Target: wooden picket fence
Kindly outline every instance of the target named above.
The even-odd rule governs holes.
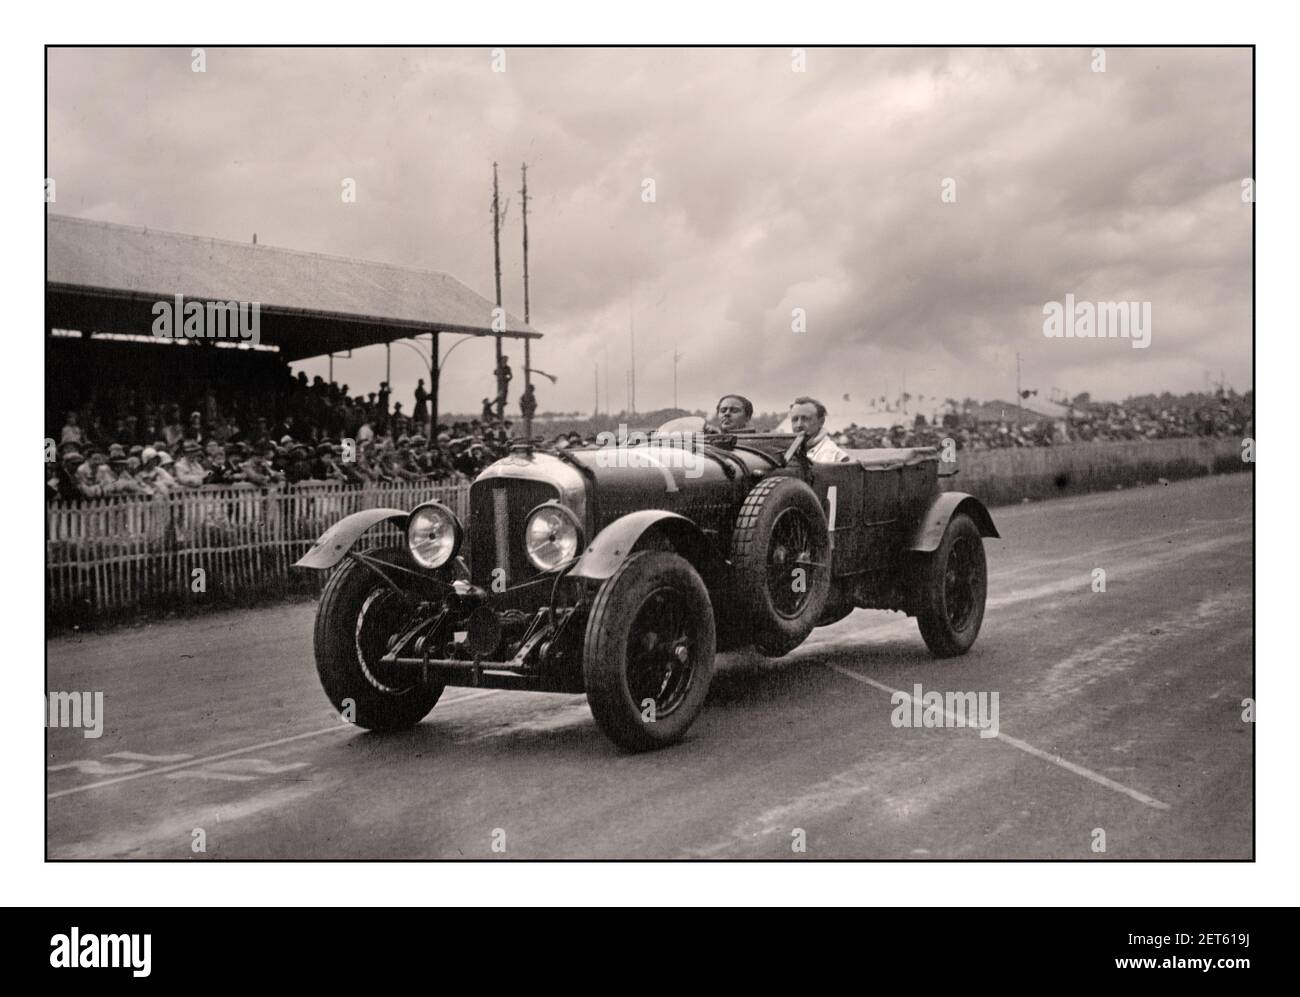
[[[203,489],[160,497],[129,496],[48,505],[46,543],[47,619],[54,623],[81,623],[140,610],[163,609],[191,603],[252,603],[257,599],[289,592],[318,590],[325,580],[322,572],[294,570],[290,567],[328,527],[350,513],[377,506],[407,509],[432,498],[444,502],[463,519],[468,515],[468,484],[399,483],[351,487],[334,483],[302,484],[290,489],[262,489],[247,485]],[[390,524],[366,535],[368,545],[400,543],[400,533]]]

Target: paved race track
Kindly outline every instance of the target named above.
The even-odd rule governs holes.
[[[1253,853],[1253,725],[1242,721],[1242,700],[1253,694],[1252,474],[1237,475],[992,510],[1004,539],[989,542],[990,601],[981,637],[969,655],[941,663],[929,657],[911,618],[860,610],[779,661],[739,654],[721,657],[707,706],[683,745],[648,755],[622,755],[597,731],[583,697],[449,688],[428,718],[412,731],[379,737],[341,723],[319,690],[311,660],[312,604],[233,612],[48,642],[48,690],[103,690],[106,723],[98,740],[71,729],[48,729],[48,853],[51,858],[296,859],[351,858],[1070,858],[1250,858]],[[891,692],[920,684],[926,691],[998,693],[998,737],[970,728],[895,728]],[[1106,592],[1091,591],[1096,568],[1106,572]],[[204,832],[206,852],[192,852],[195,828]]]

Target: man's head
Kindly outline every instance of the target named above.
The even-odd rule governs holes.
[[[791,429],[795,433],[805,433],[810,440],[821,434],[828,410],[820,401],[806,396],[801,396],[792,403],[790,410]]]
[[[734,432],[746,429],[753,415],[753,406],[751,401],[743,396],[735,394],[729,394],[721,397],[717,403],[716,412],[720,430],[724,432]]]

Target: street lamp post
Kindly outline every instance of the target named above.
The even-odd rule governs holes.
[[[440,375],[450,354],[460,345],[470,339],[480,338],[470,334],[465,335],[450,346],[435,365],[435,359],[439,333],[431,333],[431,351],[428,355],[416,344],[403,340],[395,340],[396,343],[414,351],[424,362],[429,374],[430,387],[429,392],[429,403],[430,407],[428,432],[431,439],[437,423]]]

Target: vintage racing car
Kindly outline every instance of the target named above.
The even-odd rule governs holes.
[[[987,590],[983,538],[999,536],[984,503],[969,494],[940,490],[940,470],[956,472],[934,448],[852,450],[850,463],[809,463],[804,436],[702,433],[703,421],[678,420],[654,434],[605,446],[553,450],[522,443],[482,472],[470,487],[467,523],[437,501],[410,510],[375,508],[352,514],[331,527],[296,564],[333,572],[320,599],[314,637],[316,666],[326,694],[345,718],[373,731],[409,728],[428,714],[447,685],[586,694],[598,727],[625,750],[646,750],[679,740],[703,708],[717,652],[749,646],[774,657],[796,648],[815,627],[837,622],[858,607],[901,611],[917,618],[922,638],[936,657],[965,654],[981,629]],[[405,532],[405,544],[378,547],[366,532],[388,522]]]

